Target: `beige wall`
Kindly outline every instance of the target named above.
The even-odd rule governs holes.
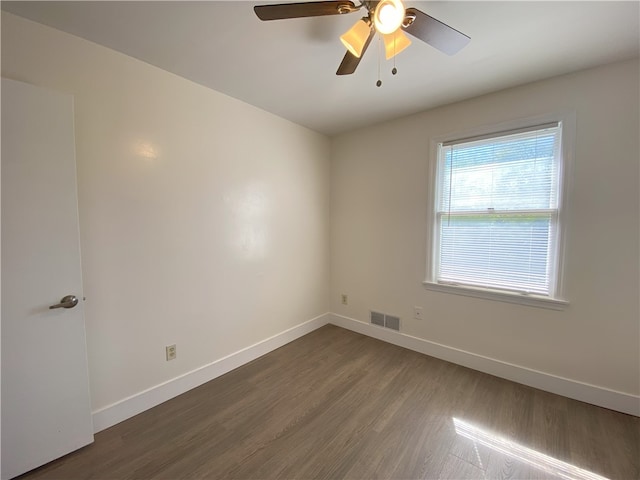
[[[488,95],[329,139],[260,110],[113,51],[2,12],[2,76],[74,94],[76,105],[76,134],[82,251],[93,407],[99,409],[216,360],[330,310],[366,322],[370,308],[401,316],[404,334],[599,387],[638,395],[640,374],[638,290],[639,232],[638,62],[629,62],[603,67]],[[576,138],[567,249],[566,290],[570,305],[564,312],[471,298],[425,290],[427,171],[430,138],[527,117],[568,110],[576,112]],[[164,362],[164,345],[178,345],[178,361]],[[413,306],[424,306],[424,321],[412,320]],[[349,294],[349,306],[340,304],[340,293]]]
[[[636,395],[640,393],[639,268],[639,125],[638,62],[634,61],[589,70],[487,95],[336,137],[332,142],[331,187],[331,311],[361,321],[367,321],[370,309],[401,316],[403,333],[483,356],[600,387]],[[427,180],[430,139],[479,127],[562,111],[576,111],[576,137],[566,261],[566,291],[570,305],[563,312],[436,292],[424,289],[427,231],[427,200],[431,193]],[[413,306],[424,306],[424,320],[413,320]],[[340,303],[340,293],[349,294],[349,306]]]
[[[328,286],[329,140],[325,137],[246,104],[106,48],[2,12],[2,76],[74,94],[81,236],[91,388],[93,408],[98,409],[209,363],[328,311]],[[177,343],[178,360],[166,363],[164,346]]]

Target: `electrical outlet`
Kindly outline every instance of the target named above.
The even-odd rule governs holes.
[[[414,309],[414,319],[421,320],[423,319],[423,308],[418,306],[415,306]]]
[[[166,361],[168,361],[176,359],[177,353],[176,344],[168,346],[165,347],[166,351]]]
[[[344,305],[348,305],[348,295],[344,294],[341,294],[341,303]]]

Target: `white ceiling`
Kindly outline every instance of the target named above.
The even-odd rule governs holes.
[[[398,75],[391,76],[392,61],[381,60],[382,87],[376,88],[378,65],[377,47],[374,42],[352,76],[336,76],[335,72],[345,52],[338,37],[360,18],[361,14],[261,22],[252,11],[253,4],[283,3],[287,0],[269,2],[231,1],[217,2],[200,1],[72,2],[2,2],[2,9],[104,45],[323,133],[330,135],[513,86],[601,64],[638,57],[640,48],[640,5],[638,1],[618,2],[546,1],[524,2],[447,1],[443,2],[405,1],[406,6],[413,6],[470,36],[471,43],[451,58],[411,36],[413,45],[397,56]]]

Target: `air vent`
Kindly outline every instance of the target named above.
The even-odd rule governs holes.
[[[399,331],[400,329],[400,321],[399,317],[391,316],[389,315],[385,315],[385,327],[394,330]]]
[[[370,323],[375,325],[388,328],[396,331],[400,331],[400,318],[396,316],[388,315],[380,312],[370,311]]]
[[[383,327],[385,326],[385,315],[382,313],[371,311],[370,314],[370,320],[371,324],[377,325]]]

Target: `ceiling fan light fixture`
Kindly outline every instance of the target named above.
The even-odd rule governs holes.
[[[385,48],[385,55],[387,60],[392,58],[398,54],[411,45],[411,41],[405,33],[400,29],[399,29],[393,33],[383,35],[383,37]]]
[[[362,52],[371,32],[371,26],[366,17],[357,21],[354,26],[339,38],[348,51],[358,58],[362,55]]]
[[[405,16],[405,9],[401,0],[382,0],[377,5],[373,16],[376,30],[382,34],[390,34],[397,30],[403,23]]]
[[[339,38],[347,50],[337,70],[335,75],[349,75],[354,73],[376,33],[380,33],[381,37],[395,33],[395,35],[380,40],[377,50],[381,50],[383,40],[384,40],[387,59],[392,58],[407,47],[410,43],[404,32],[449,55],[453,55],[466,46],[471,39],[466,35],[423,12],[413,7],[405,8],[402,0],[358,0],[359,4],[355,4],[355,0],[309,0],[305,1],[293,0],[293,2],[254,6],[254,11],[259,19],[265,21],[300,18],[343,15],[363,9],[366,16]],[[398,73],[394,63],[392,74]]]

